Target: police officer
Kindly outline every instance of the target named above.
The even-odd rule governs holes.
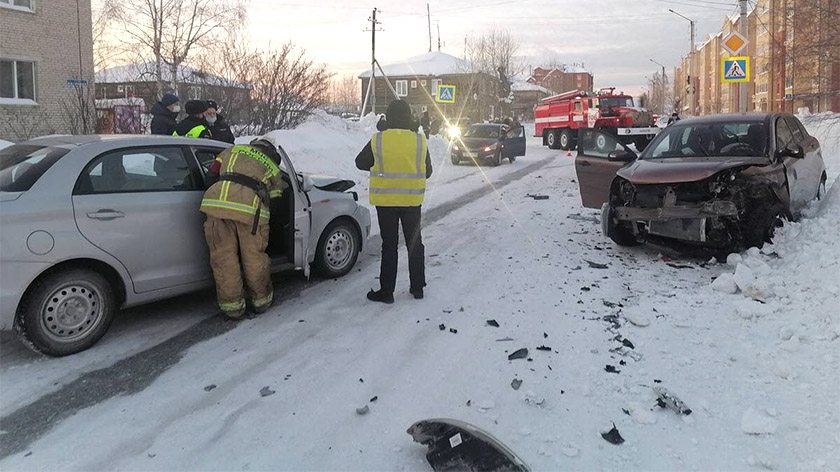
[[[406,101],[396,100],[389,104],[386,114],[388,129],[375,134],[371,140],[355,159],[358,169],[370,171],[370,203],[376,207],[382,240],[382,254],[380,276],[380,291],[371,290],[367,295],[368,300],[393,304],[398,262],[399,227],[401,222],[408,252],[410,281],[410,293],[417,299],[423,299],[425,285],[424,249],[421,233],[421,207],[424,197],[426,181],[432,174],[432,167],[425,137],[413,128],[411,110]]]
[[[193,138],[204,138],[211,139],[212,135],[206,122],[204,116],[208,108],[207,103],[200,100],[190,100],[185,105],[185,110],[187,115],[177,126],[172,136],[183,136]]]
[[[208,100],[207,103],[208,108],[205,113],[204,119],[208,124],[212,139],[233,144],[235,140],[232,130],[221,113],[218,113],[218,104],[212,100]]]
[[[266,252],[269,236],[269,200],[282,197],[283,183],[279,167],[280,157],[274,143],[260,137],[249,145],[237,145],[223,151],[211,167],[211,172],[219,172],[219,180],[205,192],[200,209],[207,217],[204,227],[205,236],[210,252],[210,261],[216,284],[217,299],[221,310],[230,318],[237,319],[243,316],[246,310],[246,290],[253,311],[258,314],[268,310],[273,300],[273,289],[270,277],[270,260]]]

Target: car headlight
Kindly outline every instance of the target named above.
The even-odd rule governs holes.
[[[450,137],[457,137],[461,135],[461,131],[460,130],[457,126],[451,125],[448,129],[448,133]]]
[[[452,146],[452,150],[455,151],[459,151],[460,149],[459,145],[456,144]]]
[[[485,153],[486,152],[489,152],[494,150],[497,149],[498,145],[498,143],[494,143],[494,144],[488,146],[484,148]]]

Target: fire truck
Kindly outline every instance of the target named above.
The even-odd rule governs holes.
[[[576,150],[578,130],[582,128],[595,128],[615,134],[626,144],[635,144],[638,151],[642,151],[658,132],[659,128],[654,125],[652,112],[635,107],[632,96],[621,93],[616,94],[613,88],[606,88],[593,93],[574,90],[546,98],[535,106],[535,137],[541,137],[545,145],[552,149]]]

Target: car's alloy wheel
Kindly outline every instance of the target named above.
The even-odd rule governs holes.
[[[315,271],[324,277],[333,278],[341,277],[349,272],[355,264],[358,257],[360,245],[360,237],[355,227],[348,221],[337,220],[328,225],[321,236],[316,252]]]

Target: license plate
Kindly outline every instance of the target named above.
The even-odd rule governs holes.
[[[476,152],[465,152],[464,155],[466,157],[474,158],[478,157],[478,153]]]

